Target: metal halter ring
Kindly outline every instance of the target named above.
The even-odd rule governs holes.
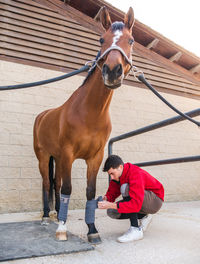
[[[131,69],[134,76],[134,78],[138,80],[138,76],[141,74],[144,75],[143,71],[138,69],[136,66],[132,66],[132,69]]]

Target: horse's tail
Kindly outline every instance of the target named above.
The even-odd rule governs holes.
[[[51,156],[49,160],[49,180],[50,184],[49,193],[49,202],[51,206],[53,203],[53,197],[54,181],[54,165],[53,160],[54,160],[52,156]]]

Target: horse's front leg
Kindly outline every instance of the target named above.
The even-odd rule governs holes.
[[[88,237],[88,241],[94,244],[101,243],[101,239],[95,226],[95,210],[97,207],[97,200],[95,200],[96,188],[96,179],[99,168],[103,158],[103,152],[101,152],[96,155],[94,159],[90,159],[86,161],[88,167],[87,168],[87,185],[86,194],[87,200],[86,204],[85,217],[85,221],[87,225],[89,230],[87,235]]]
[[[61,192],[60,199],[60,207],[58,217],[59,224],[57,229],[56,232],[56,238],[59,240],[67,240],[67,232],[66,223],[68,211],[68,207],[72,188],[71,183],[71,172],[72,162],[70,158],[65,156],[60,159],[57,163],[57,169],[56,167],[57,173],[61,174],[62,182]]]

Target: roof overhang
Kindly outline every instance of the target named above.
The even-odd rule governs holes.
[[[135,38],[134,52],[141,56],[153,61],[155,63],[195,84],[200,85],[200,58],[171,41],[145,25],[136,20],[134,25],[133,32],[134,40]],[[102,6],[106,6],[108,8],[112,21],[119,21],[124,19],[124,13],[106,2],[102,0],[84,0],[84,5],[82,0],[72,0],[74,1],[66,0],[32,0],[40,4],[42,4],[51,9],[64,16],[68,16],[80,23],[82,25],[100,34],[102,34],[104,31],[102,27],[99,22],[95,21],[95,17],[99,10]]]

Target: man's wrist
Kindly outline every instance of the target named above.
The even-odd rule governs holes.
[[[111,209],[117,209],[117,204],[115,203],[111,203]]]

